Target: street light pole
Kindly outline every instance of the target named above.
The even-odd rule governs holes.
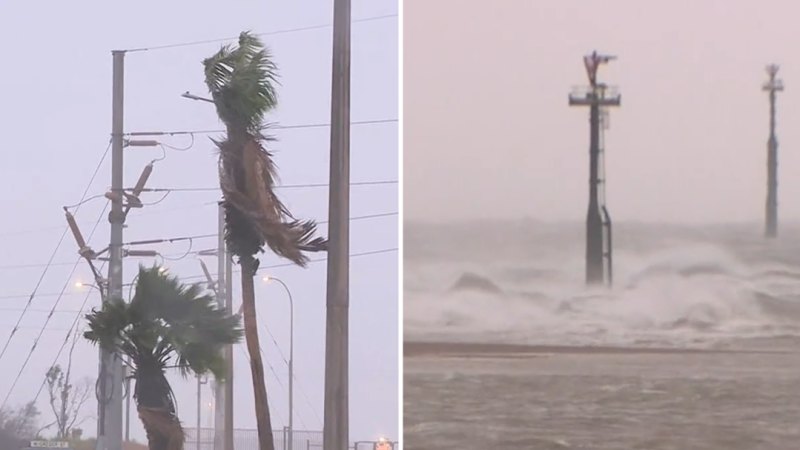
[[[290,290],[286,284],[281,280],[277,278],[269,276],[264,277],[265,282],[276,281],[283,287],[287,294],[290,306],[290,334],[289,357],[288,363],[289,379],[288,396],[289,408],[288,431],[288,450],[293,450],[293,394],[293,348],[294,334],[293,330],[294,322],[294,311],[293,298]]]

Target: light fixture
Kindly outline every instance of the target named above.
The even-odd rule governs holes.
[[[180,95],[184,98],[200,101],[203,101],[211,103],[214,103],[214,101],[210,99],[202,97],[192,94],[188,91],[187,91]]]

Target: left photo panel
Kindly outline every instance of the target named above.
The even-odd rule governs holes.
[[[0,3],[0,29],[8,70],[0,71],[0,83],[7,87],[0,106],[0,132],[5,138],[4,164],[0,164],[0,211],[0,349],[0,450],[55,448],[75,450],[387,450],[400,449],[399,205],[399,0],[327,0],[310,3],[235,1],[144,1],[135,3],[50,4],[46,15],[38,4],[23,2]]]

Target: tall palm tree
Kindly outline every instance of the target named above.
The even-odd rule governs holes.
[[[274,443],[258,337],[253,279],[259,266],[256,255],[264,251],[265,245],[276,254],[302,267],[308,263],[303,251],[325,251],[327,243],[324,238],[314,237],[317,225],[312,221],[297,221],[278,198],[274,190],[277,171],[271,155],[264,145],[272,139],[263,133],[265,115],[277,105],[276,83],[277,69],[268,52],[256,37],[246,32],[240,35],[237,48],[226,46],[204,62],[206,83],[214,101],[218,115],[226,127],[227,136],[223,141],[214,141],[220,151],[220,184],[224,199],[226,243],[241,265],[242,298],[245,335],[251,366],[260,450],[274,450]]]
[[[112,299],[86,316],[89,328],[83,337],[117,355],[129,357],[135,383],[134,396],[139,416],[146,430],[150,450],[182,450],[185,436],[176,414],[174,396],[165,372],[169,366],[176,367],[182,375],[211,373],[216,377],[225,377],[225,361],[221,352],[224,345],[238,342],[242,335],[239,317],[228,315],[224,309],[218,308],[214,297],[202,294],[199,285],[182,285],[177,278],[162,273],[158,267],[148,268],[140,267],[135,293],[129,304],[120,299]]]

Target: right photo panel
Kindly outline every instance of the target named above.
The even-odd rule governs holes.
[[[800,448],[800,200],[800,37],[796,23],[800,7],[793,1],[495,0],[405,0],[403,14],[404,217],[403,344],[404,447],[408,449],[783,450]]]

